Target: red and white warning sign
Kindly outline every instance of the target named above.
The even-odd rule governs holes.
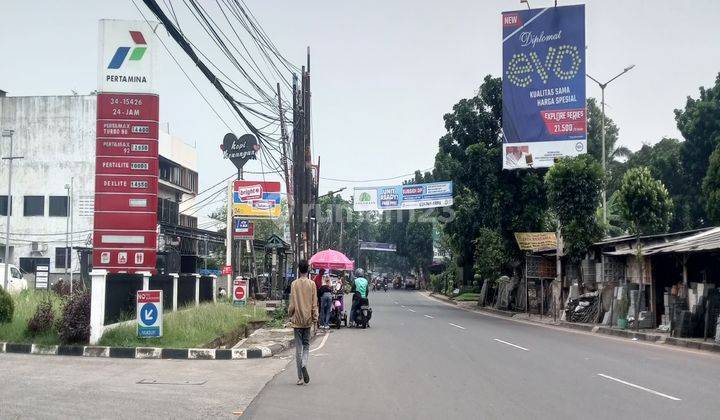
[[[248,284],[246,280],[240,277],[233,280],[233,305],[241,306],[246,304],[248,292],[247,287]]]

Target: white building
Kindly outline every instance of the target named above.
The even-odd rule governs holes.
[[[35,264],[43,262],[50,264],[51,281],[66,273],[66,234],[69,222],[72,221],[71,245],[86,252],[72,252],[72,270],[76,273],[87,268],[86,256],[92,244],[94,197],[96,125],[97,97],[93,95],[8,97],[0,90],[0,128],[13,130],[14,156],[24,157],[13,161],[12,200],[7,198],[8,160],[0,162],[0,261],[4,258],[6,215],[10,203],[11,219],[10,262],[18,265],[28,273],[33,273]],[[160,131],[159,140],[159,179],[158,210],[159,250],[176,254],[172,259],[178,266],[181,259],[186,272],[194,272],[193,260],[198,256],[198,239],[209,233],[197,230],[197,218],[181,213],[178,209],[190,207],[198,191],[197,150],[176,137]],[[9,157],[9,139],[5,138],[0,142],[0,156]],[[68,188],[72,181],[73,210],[68,213]]]

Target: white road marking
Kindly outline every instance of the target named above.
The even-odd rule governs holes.
[[[466,328],[462,326],[456,324],[450,323],[448,324],[457,328],[465,330]]]
[[[397,304],[400,302],[395,301],[392,303]]]
[[[655,395],[659,396],[675,401],[681,401],[681,399],[676,397],[661,393],[657,391],[637,385],[605,374],[598,373],[597,375],[601,377],[615,381],[631,387],[645,391]]]
[[[432,319],[434,319],[434,317],[429,315],[423,315],[426,317]]]
[[[314,349],[311,349],[309,352],[311,353],[316,351],[322,348],[325,344],[329,336],[330,335],[326,333],[323,338],[319,346]]]
[[[526,351],[529,351],[529,349],[516,345],[512,343],[508,342],[496,338],[493,340],[510,346]]]
[[[408,308],[408,311],[410,311],[414,313],[415,312],[417,312],[415,310]]]
[[[402,308],[405,308],[405,305],[401,305]]]

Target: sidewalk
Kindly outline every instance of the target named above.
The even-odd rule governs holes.
[[[668,333],[659,332],[653,329],[636,331],[629,329],[622,330],[616,327],[611,327],[598,324],[591,324],[573,323],[559,320],[555,321],[552,316],[541,317],[537,315],[478,306],[476,302],[457,302],[445,296],[427,292],[422,292],[433,298],[443,302],[456,305],[461,309],[473,312],[489,314],[510,318],[515,321],[543,325],[549,325],[560,328],[579,330],[595,334],[601,334],[662,344],[671,345],[693,349],[716,352],[720,352],[720,345],[710,338],[706,342],[701,338],[680,338],[670,337]]]

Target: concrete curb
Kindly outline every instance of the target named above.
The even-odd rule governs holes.
[[[280,344],[274,344],[267,347],[260,347],[233,349],[215,349],[195,348],[185,349],[142,347],[114,347],[70,345],[40,345],[36,344],[0,342],[0,353],[28,354],[50,356],[76,356],[110,358],[155,359],[212,360],[233,360],[266,358],[274,356],[288,348]]]
[[[515,313],[499,310],[493,308],[479,307],[472,309],[459,307],[460,309],[472,312],[477,312],[506,317],[518,322],[565,329],[572,330],[579,330],[594,334],[599,334],[643,341],[659,344],[664,344],[692,349],[720,353],[720,344],[716,344],[712,342],[702,342],[680,339],[672,337],[665,337],[660,335],[629,330],[620,330],[601,325],[579,324],[562,321],[560,324],[549,324],[529,319],[518,319],[514,318]],[[443,302],[458,304],[444,297],[439,297],[431,293],[428,296]]]

